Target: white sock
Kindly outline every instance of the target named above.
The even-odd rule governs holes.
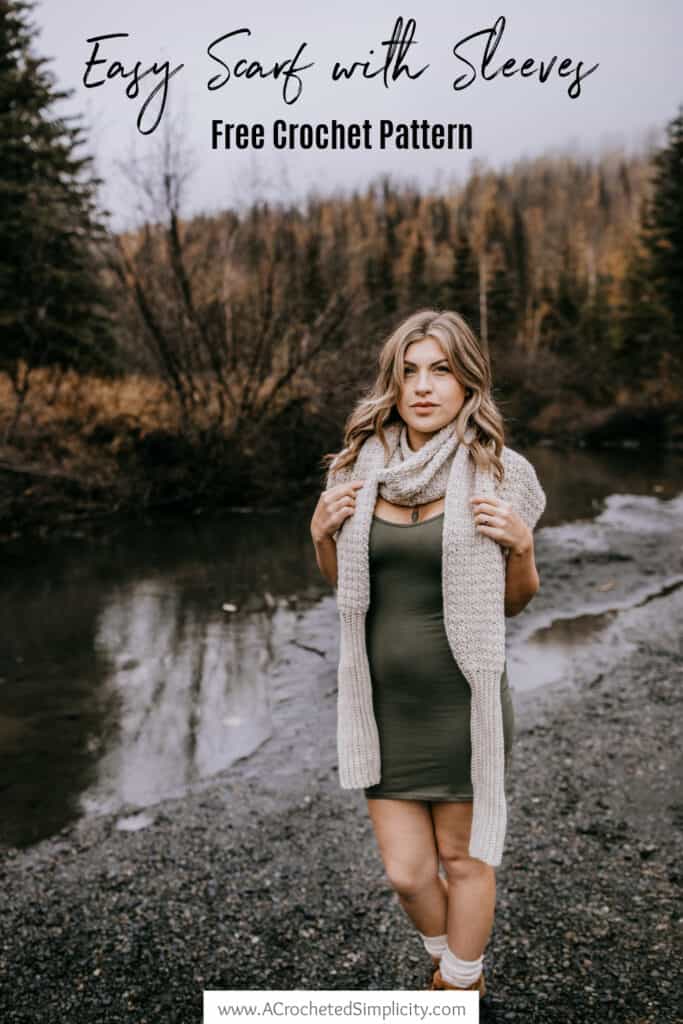
[[[483,962],[483,954],[477,959],[470,961],[458,958],[447,945],[441,960],[440,967],[442,978],[450,984],[463,988],[477,980],[482,970]]]
[[[422,933],[418,932],[424,943],[426,949],[433,957],[441,957],[444,953],[447,947],[447,934],[432,936],[428,936]]]

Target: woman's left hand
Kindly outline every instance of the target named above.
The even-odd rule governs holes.
[[[513,554],[522,554],[532,546],[533,541],[532,532],[520,517],[514,512],[509,504],[497,497],[486,497],[472,496],[470,502],[477,529],[482,533],[497,541],[501,546],[509,548]]]

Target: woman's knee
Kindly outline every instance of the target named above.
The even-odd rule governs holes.
[[[432,819],[428,805],[420,801],[386,800],[368,800],[368,805],[387,876],[392,886],[399,895],[409,899],[437,880],[439,864]]]
[[[491,866],[479,859],[471,857],[466,853],[457,853],[452,855],[442,856],[441,860],[449,883],[454,884],[461,882],[474,881],[484,878],[494,870]]]
[[[390,861],[386,866],[386,873],[392,887],[397,893],[405,899],[415,898],[429,886],[438,880],[438,864],[435,858],[433,864],[428,865],[415,863],[408,863],[404,861]]]

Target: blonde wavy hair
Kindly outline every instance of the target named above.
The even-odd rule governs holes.
[[[383,428],[395,422],[403,422],[396,408],[404,378],[405,351],[412,342],[431,337],[439,343],[452,371],[465,388],[466,398],[456,418],[456,435],[461,442],[469,425],[475,430],[475,437],[470,446],[471,456],[479,467],[485,470],[492,467],[499,480],[503,481],[504,471],[501,455],[504,444],[503,418],[491,395],[491,374],[489,358],[473,331],[461,315],[451,310],[420,309],[403,320],[388,336],[379,354],[379,373],[369,391],[359,399],[346,422],[344,430],[344,446],[340,452],[324,454],[322,462],[327,470],[341,470],[355,462],[361,445],[371,434],[378,434],[388,458],[390,452]]]

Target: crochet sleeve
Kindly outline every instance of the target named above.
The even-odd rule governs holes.
[[[340,483],[344,483],[353,479],[356,467],[356,461],[339,470],[336,470],[332,468],[328,469],[326,476],[325,489],[326,490]],[[333,540],[336,542],[342,526],[333,534]]]
[[[521,454],[505,448],[503,457],[505,472],[504,479],[499,489],[499,496],[508,503],[532,531],[533,531],[546,506],[546,496],[532,464]],[[507,556],[510,549],[504,549]]]
[[[336,470],[332,468],[328,469],[326,477],[325,490],[326,490],[340,483],[347,482],[353,478],[355,464],[350,464],[340,470]]]

